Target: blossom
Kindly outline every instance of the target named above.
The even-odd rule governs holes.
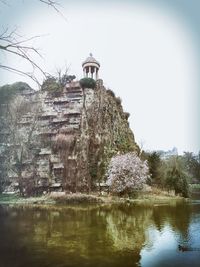
[[[111,192],[118,193],[128,193],[132,191],[141,189],[146,182],[149,177],[149,171],[148,166],[146,161],[142,161],[136,154],[136,153],[131,152],[126,154],[113,156],[108,167],[107,174],[107,184],[110,188]]]

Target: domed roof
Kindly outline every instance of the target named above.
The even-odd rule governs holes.
[[[93,56],[91,52],[89,55],[89,57],[87,57],[87,58],[82,64],[82,66],[88,63],[94,63],[98,65],[100,68],[100,64]]]

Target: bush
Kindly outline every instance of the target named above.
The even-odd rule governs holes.
[[[108,177],[107,182],[111,192],[119,194],[129,194],[134,192],[134,191],[142,189],[143,186],[146,182],[149,177],[148,171],[148,167],[146,161],[142,161],[136,154],[136,153],[131,152],[133,153],[128,153],[123,155],[119,155],[115,156],[112,158],[108,167],[107,176]]]
[[[56,201],[57,204],[74,204],[91,203],[103,203],[103,200],[100,198],[92,195],[80,194],[81,193],[66,194],[63,192],[52,192],[49,197]]]
[[[71,83],[76,77],[75,75],[67,75],[66,74],[62,75],[59,79],[59,82],[62,87],[64,87],[67,83]]]
[[[173,166],[170,170],[169,169],[166,175],[166,181],[165,179],[166,187],[169,189],[175,190],[176,195],[177,194],[181,194],[184,197],[188,197],[189,193],[189,184],[188,184],[186,176],[184,172],[180,170],[177,166]]]
[[[80,85],[83,89],[88,88],[94,89],[96,87],[96,83],[94,79],[90,78],[84,78],[79,81]]]
[[[43,83],[41,87],[41,90],[46,91],[47,91],[53,94],[60,93],[62,91],[62,87],[58,82],[56,78],[54,77],[49,76]]]

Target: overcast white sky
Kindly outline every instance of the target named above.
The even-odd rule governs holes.
[[[95,58],[101,63],[100,76],[104,81],[105,86],[110,88],[121,98],[125,110],[131,114],[129,121],[137,142],[143,145],[145,149],[155,150],[160,149],[168,150],[176,146],[179,152],[188,151],[197,152],[200,148],[198,140],[198,122],[196,94],[199,87],[198,73],[199,65],[197,58],[197,45],[194,37],[184,19],[171,10],[153,5],[137,4],[127,1],[121,3],[100,4],[102,5],[73,1],[63,1],[64,5],[62,11],[68,21],[65,20],[53,10],[36,1],[26,2],[20,2],[5,7],[0,16],[5,25],[18,25],[21,33],[28,37],[35,35],[46,35],[36,40],[32,43],[40,48],[45,60],[38,61],[47,71],[53,73],[56,68],[62,68],[67,64],[70,68],[70,72],[76,75],[79,80],[82,76],[82,69],[81,64],[91,51]],[[30,80],[8,73],[0,71],[0,84],[10,83],[21,80],[27,81],[30,85],[35,86]],[[3,62],[16,67],[29,68],[21,61],[4,55]]]

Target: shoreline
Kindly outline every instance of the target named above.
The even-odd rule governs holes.
[[[151,206],[157,204],[170,204],[173,202],[181,202],[179,201],[189,202],[190,200],[189,198],[185,198],[178,196],[173,196],[159,195],[149,194],[141,195],[136,198],[131,198],[112,196],[101,196],[90,194],[75,193],[73,194],[64,194],[60,195],[58,194],[52,195],[48,195],[36,197],[22,197],[15,195],[0,195],[0,205],[21,205],[32,206],[39,205],[44,206],[42,205],[54,206],[74,204],[74,205],[91,204],[130,204],[143,205],[147,205]]]

